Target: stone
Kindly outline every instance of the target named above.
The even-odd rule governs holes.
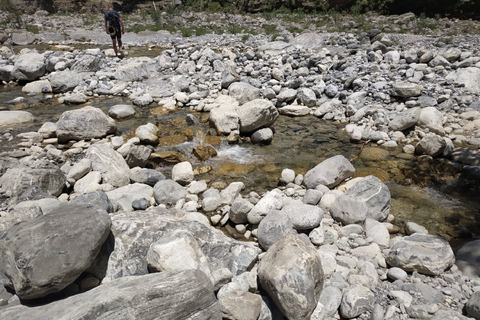
[[[310,114],[311,110],[309,107],[301,105],[288,105],[278,109],[278,110],[281,115],[284,115],[292,117],[298,117],[305,116]]]
[[[261,312],[262,306],[262,298],[260,295],[242,291],[233,291],[220,296],[218,301],[224,318],[226,319],[247,320],[257,320]]]
[[[297,230],[310,230],[315,228],[319,226],[321,221],[323,217],[323,210],[319,207],[303,203],[301,200],[285,199],[282,206],[281,212],[286,214],[289,217],[293,224],[293,228]]]
[[[393,268],[389,268],[387,272],[387,277],[393,281],[399,280],[403,281],[407,279],[408,275],[403,269],[396,267],[391,267]]]
[[[213,286],[209,278],[200,271],[187,270],[157,273],[141,276],[119,278],[101,285],[89,291],[47,304],[34,307],[20,305],[3,310],[2,315],[6,318],[14,320],[27,319],[45,320],[54,318],[60,320],[85,318],[106,319],[112,317],[125,319],[129,318],[143,320],[155,318],[162,319],[222,320],[222,315],[213,291]]]
[[[340,308],[340,314],[344,317],[348,319],[356,318],[367,311],[371,310],[373,307],[375,298],[373,292],[368,288],[362,285],[352,285],[344,290],[342,301]]]
[[[59,142],[67,142],[71,140],[79,140],[101,138],[109,134],[116,132],[117,128],[114,120],[103,113],[100,109],[91,106],[87,106],[79,109],[66,111],[62,114],[56,124],[57,126],[56,134]]]
[[[273,103],[268,100],[262,99],[255,99],[237,107],[237,113],[239,118],[240,128],[240,132],[245,133],[249,133],[261,128],[271,126],[278,118],[279,114]]]
[[[404,238],[392,246],[386,258],[387,263],[392,266],[401,268],[406,271],[416,271],[423,274],[432,275],[440,275],[456,261],[452,249],[446,240],[438,236],[418,234],[404,237]]]
[[[22,92],[29,93],[51,93],[52,89],[49,81],[47,80],[38,80],[26,84],[22,89]]]
[[[114,208],[112,203],[105,192],[101,191],[95,191],[87,193],[81,194],[70,201],[70,203],[75,203],[80,205],[85,204],[98,207],[104,210],[109,213],[114,212]]]
[[[331,188],[336,186],[344,180],[352,175],[355,171],[355,169],[351,163],[342,155],[338,155],[325,160],[306,173],[304,180],[305,184],[308,189],[313,189],[321,184]]]
[[[259,224],[263,219],[267,215],[274,210],[280,210],[283,205],[282,198],[282,194],[279,190],[275,189],[266,194],[265,196],[260,199],[248,213],[247,217],[249,223],[254,224]]]
[[[416,96],[420,96],[421,92],[422,92],[423,88],[422,86],[417,84],[406,82],[397,82],[393,84],[392,93],[392,95],[404,98],[414,97]]]
[[[0,270],[8,279],[7,285],[11,287],[21,299],[32,299],[44,297],[51,293],[58,292],[66,287],[91,265],[108,235],[110,231],[110,218],[107,212],[97,207],[74,204],[68,204],[54,210],[47,215],[38,217],[13,226],[5,231],[0,241],[0,251],[2,258],[0,265]]]
[[[447,80],[451,80],[458,84],[463,84],[467,90],[473,93],[480,93],[480,68],[474,67],[469,67],[465,68],[459,68],[456,70],[449,73],[445,78]]]
[[[480,277],[480,249],[479,251],[480,244],[480,240],[473,240],[475,241],[470,241],[465,244],[459,248],[457,252],[456,259],[456,264],[460,271],[465,275],[469,277]]]
[[[258,268],[258,276],[261,286],[268,294],[286,317],[290,319],[309,319],[315,308],[319,299],[323,285],[323,274],[320,260],[314,246],[309,241],[308,237],[296,234],[287,234],[284,238],[270,247],[260,262]]]
[[[251,139],[252,143],[257,144],[262,144],[267,145],[271,143],[273,139],[273,133],[272,129],[268,128],[263,128],[256,131],[252,134]]]
[[[152,207],[146,211],[124,212],[117,212],[112,215],[112,233],[115,241],[113,252],[107,257],[108,263],[105,278],[110,279],[133,275],[148,274],[147,253],[151,245],[163,239],[174,239],[177,234],[188,233],[198,244],[207,260],[208,266],[212,274],[221,269],[227,268],[234,276],[251,269],[255,263],[260,250],[253,243],[241,242],[226,236],[219,230],[198,222],[194,213],[190,213],[173,209],[163,209],[159,207]]]
[[[172,169],[172,180],[182,185],[185,185],[194,180],[194,174],[192,165],[188,161],[184,161],[174,165]]]
[[[30,112],[24,111],[15,110],[13,111],[0,111],[0,127],[4,127],[17,126],[23,124],[31,123],[35,120],[34,116]]]
[[[241,191],[245,188],[245,184],[242,182],[232,182],[224,189],[220,192],[220,196],[223,204],[231,205],[235,199],[239,196]]]
[[[442,135],[444,134],[444,129],[442,125],[443,123],[443,115],[441,111],[434,107],[427,107],[421,109],[420,117],[418,119],[418,124],[420,127],[427,128],[432,132]]]
[[[230,209],[229,216],[231,221],[237,224],[239,224],[246,223],[248,220],[247,216],[249,211],[253,208],[254,205],[249,201],[239,196],[232,203]]]
[[[96,171],[91,171],[83,177],[76,181],[73,188],[75,193],[86,193],[100,190],[100,183],[102,179],[101,174],[100,172]]]
[[[465,306],[465,308],[467,315],[476,319],[480,319],[480,291],[477,291],[472,294],[467,302]]]
[[[419,107],[415,108],[408,109],[396,115],[389,123],[389,128],[394,131],[402,131],[410,128],[414,126],[417,122],[419,120],[422,109],[418,108]]]
[[[332,217],[336,220],[346,224],[359,223],[363,223],[367,217],[378,221],[382,221],[386,219],[389,213],[391,196],[388,187],[375,176],[367,176],[356,183],[343,195],[337,198],[330,210]]]
[[[223,104],[218,107],[214,108],[210,111],[210,116],[209,120],[212,125],[218,133],[226,135],[239,130],[239,118],[236,107],[236,104]]]
[[[326,286],[322,291],[316,308],[312,316],[311,320],[321,320],[327,317],[334,317],[334,316],[341,304],[342,298],[342,292],[339,288],[332,286]]]
[[[271,246],[282,239],[286,235],[290,233],[295,233],[295,229],[293,227],[293,223],[289,217],[284,212],[278,211],[273,211],[264,218],[260,223],[258,227],[257,234],[258,241],[261,246],[264,250],[268,250]]]
[[[410,222],[410,221],[405,224],[405,231],[407,235],[411,235],[415,233],[426,234],[428,234],[429,233],[427,229],[424,227],[413,222]]]
[[[12,43],[15,45],[24,46],[33,44],[35,42],[36,38],[35,34],[31,32],[26,31],[23,31],[19,32],[13,32],[11,35]]]
[[[152,153],[152,149],[150,146],[140,145],[130,145],[127,150],[118,149],[119,153],[121,150],[127,164],[130,168],[139,167],[143,167],[147,165],[147,162],[150,157]],[[125,151],[125,153],[122,152]]]
[[[83,82],[82,76],[79,73],[68,70],[62,70],[64,71],[59,71],[52,73],[47,77],[50,82],[51,86],[54,93],[64,93],[73,90]]]
[[[142,144],[143,143],[148,144],[157,145],[159,141],[159,136],[158,138],[159,131],[158,127],[152,123],[147,123],[149,124],[139,126],[135,131],[135,136],[139,138]]]
[[[156,170],[152,169],[136,167],[131,169],[130,176],[130,180],[135,183],[139,183],[146,184],[153,187],[158,181],[165,180],[166,178],[162,173]]]
[[[119,120],[125,120],[133,117],[136,113],[135,109],[130,105],[123,104],[120,104],[110,107],[108,111],[108,115],[114,119]]]
[[[183,198],[187,195],[187,190],[181,186],[181,185],[174,181],[169,179],[165,179],[167,180],[162,180],[156,183],[153,190],[155,199],[158,205],[159,204],[174,205],[177,201]]]
[[[145,57],[139,57],[137,58],[129,59],[128,62],[118,67],[115,73],[115,78],[121,81],[127,82],[140,81],[149,78],[149,68],[154,68],[155,62],[153,59]]]
[[[76,181],[77,180],[83,177],[89,172],[91,171],[92,167],[92,163],[90,159],[86,158],[85,158],[74,164],[68,173],[67,176],[68,179],[72,179]]]
[[[297,90],[288,88],[281,91],[277,96],[277,101],[280,102],[284,102],[288,103],[294,100],[296,100],[295,99],[297,95]]]
[[[153,196],[153,188],[149,185],[138,183],[134,183],[106,192],[109,199],[114,205],[118,210],[127,211],[133,211],[134,209],[132,205],[133,201],[140,199],[151,199]]]
[[[119,187],[127,185],[130,183],[130,169],[123,157],[118,152],[114,150],[110,144],[106,143],[98,143],[90,146],[86,151],[86,158],[90,159],[92,163],[92,169],[101,173],[103,183],[108,183],[115,187]]]
[[[316,105],[317,99],[315,93],[312,89],[308,88],[300,88],[297,93],[297,98],[302,105],[309,107],[313,107]]]
[[[22,81],[31,81],[36,80],[46,74],[46,67],[44,55],[37,53],[32,52],[32,53],[21,54],[16,58],[12,72],[12,76],[16,79]]]
[[[426,155],[434,157],[438,157],[442,155],[446,147],[446,142],[444,138],[434,133],[428,133],[418,142],[415,148],[415,152],[420,155]]]
[[[233,97],[241,105],[253,100],[261,98],[260,97],[260,90],[245,82],[233,82],[228,88],[229,96]]]
[[[373,242],[377,243],[381,247],[385,248],[389,247],[390,235],[388,230],[385,225],[371,218],[367,218],[365,221],[364,226],[366,236],[372,238]]]

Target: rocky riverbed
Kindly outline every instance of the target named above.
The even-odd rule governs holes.
[[[444,238],[428,234],[427,227],[412,222],[399,226],[391,213],[392,197],[383,174],[359,175],[354,160],[339,154],[323,157],[304,171],[286,167],[275,175],[279,186],[265,191],[245,190],[245,183],[208,180],[208,166],[196,163],[217,157],[219,143],[268,146],[278,134],[279,117],[290,120],[291,136],[321,132],[319,124],[304,132],[294,121],[303,117],[333,122],[344,129],[349,141],[363,147],[360,156],[383,160],[389,152],[424,166],[443,160],[456,180],[461,172],[462,183],[479,180],[478,146],[480,142],[480,58],[473,35],[458,36],[449,45],[437,38],[387,33],[374,29],[361,34],[305,32],[299,35],[287,34],[273,41],[266,35],[251,36],[245,42],[241,35],[209,35],[187,38],[163,32],[125,35],[125,58],[112,57],[112,50],[105,48],[110,39],[98,29],[66,31],[62,39],[50,31],[37,36],[16,29],[2,37],[0,76],[5,89],[21,87],[24,94],[0,104],[1,141],[6,147],[0,158],[0,255],[0,313],[4,319],[156,318],[161,319],[421,319],[480,319],[480,284],[477,253],[479,241],[469,242],[456,252]],[[24,110],[37,106],[34,100],[55,101],[69,107],[49,122]],[[186,110],[186,128],[165,137],[163,122],[166,116]],[[152,120],[137,124],[132,131],[120,131],[121,124],[136,118],[147,113]],[[95,101],[123,97],[129,103],[115,104],[103,112]],[[47,51],[28,47],[16,52],[9,44],[28,45],[30,41],[49,46]],[[157,55],[134,56],[135,47],[159,50]],[[383,171],[401,181],[403,173],[394,167]],[[164,148],[196,139],[195,144],[174,149]],[[56,25],[57,21],[44,17],[45,25]],[[87,43],[90,48],[74,49]],[[170,162],[168,172],[161,168]]]

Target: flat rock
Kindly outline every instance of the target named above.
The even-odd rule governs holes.
[[[222,315],[213,291],[213,286],[209,278],[200,271],[188,271],[156,273],[142,276],[120,278],[101,285],[84,293],[37,307],[17,306],[2,310],[2,316],[12,320],[31,319],[46,320],[54,318],[59,320],[84,319],[94,319],[105,320],[114,318],[121,319],[135,319],[139,320],[154,319],[168,319],[177,320],[184,319],[207,320],[222,320]]]
[[[313,189],[321,184],[326,186],[330,188],[337,186],[341,182],[355,173],[355,169],[351,163],[342,155],[338,155],[325,160],[306,173],[304,181],[308,189]]]
[[[34,122],[34,116],[30,112],[24,111],[14,110],[16,111],[0,111],[0,127],[13,126],[17,126],[23,124],[31,123]]]

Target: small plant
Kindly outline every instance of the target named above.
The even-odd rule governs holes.
[[[287,30],[291,33],[293,34],[298,33],[302,33],[303,31],[303,29],[295,26],[290,26],[286,28],[288,29]]]
[[[39,30],[38,26],[32,25],[26,25],[25,27],[26,31],[36,34],[40,33],[39,32]]]
[[[158,10],[155,9],[150,12],[150,16],[152,20],[155,24],[159,24],[160,22],[161,14],[159,10]]]
[[[274,24],[263,24],[262,26],[265,32],[265,34],[270,35],[274,34],[276,31],[276,25]]]
[[[246,43],[246,42],[250,37],[250,35],[248,34],[244,34],[246,35],[243,35],[241,39],[242,43]]]
[[[207,11],[213,13],[217,12],[221,12],[222,11],[222,7],[219,2],[213,1],[208,4]]]
[[[189,37],[190,37],[194,34],[193,33],[192,29],[188,28],[181,28],[180,31],[181,33],[184,38]]]
[[[11,0],[0,0],[0,9],[1,11],[12,12],[12,11],[14,8],[13,4]]]
[[[232,23],[231,22],[228,26],[227,31],[228,33],[233,34],[237,34],[242,32],[242,28],[239,26]]]

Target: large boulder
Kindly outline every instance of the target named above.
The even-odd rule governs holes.
[[[269,295],[285,316],[289,319],[308,320],[317,305],[322,289],[323,283],[323,276],[321,262],[315,248],[307,237],[303,235],[293,234],[287,234],[284,238],[270,247],[260,262],[258,269],[258,276],[262,287]]]
[[[389,126],[391,130],[396,131],[402,131],[407,129],[410,128],[416,124],[420,116],[421,110],[419,107],[415,108],[408,109],[398,114],[390,121]]]
[[[218,133],[226,135],[230,134],[233,131],[239,130],[239,116],[236,108],[238,104],[236,103],[224,103],[210,111],[210,116],[209,120],[211,124],[216,130]]]
[[[421,234],[416,233],[410,236],[405,237],[401,240],[392,246],[386,258],[387,263],[394,267],[398,267],[406,271],[415,271],[429,275],[440,275],[448,268],[452,266],[455,261],[455,257],[452,248],[446,240],[438,236]]]
[[[480,68],[476,67],[469,67],[465,68],[459,68],[446,76],[446,80],[451,80],[458,84],[463,84],[467,90],[473,93],[480,93]]]
[[[32,81],[37,79],[46,74],[46,68],[45,59],[43,55],[38,53],[28,53],[20,55],[15,61],[14,68],[12,75],[15,79],[23,81]]]
[[[314,189],[321,184],[326,186],[330,188],[335,187],[348,177],[352,176],[355,171],[355,169],[348,159],[341,155],[338,155],[325,160],[306,173],[304,180],[305,185],[310,189]]]
[[[148,273],[147,253],[152,245],[163,239],[174,239],[177,234],[189,234],[196,241],[207,261],[208,266],[212,274],[223,268],[229,269],[234,276],[251,269],[255,263],[260,250],[251,243],[237,241],[224,235],[221,231],[212,228],[196,221],[196,214],[180,211],[163,209],[158,206],[147,211],[125,212],[119,212],[112,214],[112,231],[115,241],[114,249],[109,258],[106,278],[110,279],[132,275],[140,275]],[[181,269],[182,265],[177,267]]]
[[[462,246],[457,252],[456,259],[455,263],[465,276],[473,278],[474,277],[480,277],[480,240],[475,240],[467,243]]]
[[[248,213],[247,216],[248,222],[252,224],[259,224],[267,215],[275,210],[280,210],[283,205],[282,198],[282,194],[279,190],[275,189],[266,194],[262,199],[260,199]]]
[[[0,111],[0,127],[8,126],[12,126],[34,122],[34,117],[30,112],[24,111],[14,110],[16,111]]]
[[[187,270],[189,271],[155,273],[141,276],[119,278],[84,293],[36,307],[31,307],[20,305],[2,310],[2,318],[14,320],[29,319],[46,320],[54,318],[59,320],[96,319],[100,320],[115,319],[135,319],[139,320],[154,319],[165,319],[178,320],[182,319],[207,320],[222,320],[222,315],[213,291],[213,285],[208,277],[200,271]]]
[[[153,196],[153,188],[149,185],[138,183],[133,183],[107,192],[108,199],[120,210],[125,211],[133,211],[132,203],[136,200],[145,199],[150,200]]]
[[[100,138],[112,133],[116,132],[117,128],[114,120],[104,114],[102,110],[91,106],[87,106],[80,109],[65,111],[57,122],[57,127],[56,134],[59,142],[67,142],[71,140],[78,140]]]
[[[260,128],[270,126],[278,119],[279,113],[275,106],[269,100],[261,99],[256,99],[242,105],[237,108],[237,113],[239,117],[240,127],[240,132],[245,133],[249,133],[254,131]]]
[[[228,89],[229,93],[229,95],[237,100],[240,105],[241,105],[250,101],[261,98],[260,97],[260,90],[247,83],[243,82],[235,82],[230,85]]]
[[[77,279],[80,274],[90,266],[99,252],[110,231],[110,218],[107,212],[97,207],[73,204],[67,204],[54,210],[47,215],[38,217],[13,226],[6,231],[0,239],[0,270],[10,281],[6,284],[11,287],[21,299],[31,299],[43,297],[51,293],[60,291]]]
[[[76,72],[95,72],[99,70],[100,68],[100,60],[101,62],[100,56],[96,55],[85,54],[83,55],[78,55],[75,60],[74,64],[71,66],[70,70]]]
[[[291,220],[288,215],[283,212],[276,210],[267,215],[259,224],[257,234],[258,241],[261,246],[264,250],[268,250],[271,246],[283,238],[287,234],[296,232],[294,228]]]
[[[149,72],[156,64],[154,60],[149,58],[144,57],[142,58],[138,58],[129,60],[124,64],[117,68],[115,74],[115,78],[121,81],[130,82],[136,81],[140,81],[149,77]]]
[[[418,142],[415,148],[415,153],[422,155],[428,155],[434,157],[438,157],[443,154],[447,144],[444,138],[440,136],[433,133],[428,133]]]
[[[176,182],[172,180],[168,179],[166,180],[162,180],[156,183],[153,190],[155,199],[158,204],[173,205],[179,200],[185,197],[188,193],[186,189]]]
[[[389,213],[390,207],[391,195],[388,188],[381,180],[374,176],[368,176],[360,180],[347,190],[345,194],[338,197],[330,210],[332,217],[336,220],[346,224],[363,223],[367,217],[378,221],[382,221],[386,219]]]
[[[293,228],[297,230],[310,230],[315,228],[319,226],[321,221],[323,217],[323,211],[320,207],[307,204],[303,203],[301,200],[285,199],[283,205],[281,212],[285,214],[289,217],[293,224]]]
[[[94,144],[89,147],[86,152],[86,158],[90,159],[92,163],[92,169],[101,173],[102,178],[104,183],[108,183],[115,187],[121,187],[130,184],[130,169],[123,157],[116,151],[112,147],[110,143],[100,143],[98,144]]]
[[[418,125],[422,127],[427,128],[432,132],[442,135],[444,134],[444,129],[442,125],[443,123],[443,115],[441,111],[434,107],[427,107],[421,109],[420,115],[418,119]]]
[[[21,199],[25,197],[30,198],[26,195],[32,190],[43,197],[52,196],[57,196],[61,194],[66,182],[66,178],[62,171],[56,166],[46,163],[41,163],[32,168],[33,167],[17,167],[8,169],[0,178],[0,192],[5,193],[11,196]],[[33,200],[32,198],[27,200]]]
[[[68,70],[64,70],[49,74],[48,78],[51,84],[52,89],[54,93],[64,93],[73,89],[81,84],[83,80],[81,75],[77,72],[72,71]]]
[[[36,39],[36,35],[31,32],[25,31],[22,31],[18,32],[13,32],[11,36],[12,42],[15,45],[23,46],[30,45],[34,43]]]
[[[49,81],[47,80],[39,80],[32,82],[28,83],[22,88],[22,92],[29,93],[51,93],[52,89]]]

